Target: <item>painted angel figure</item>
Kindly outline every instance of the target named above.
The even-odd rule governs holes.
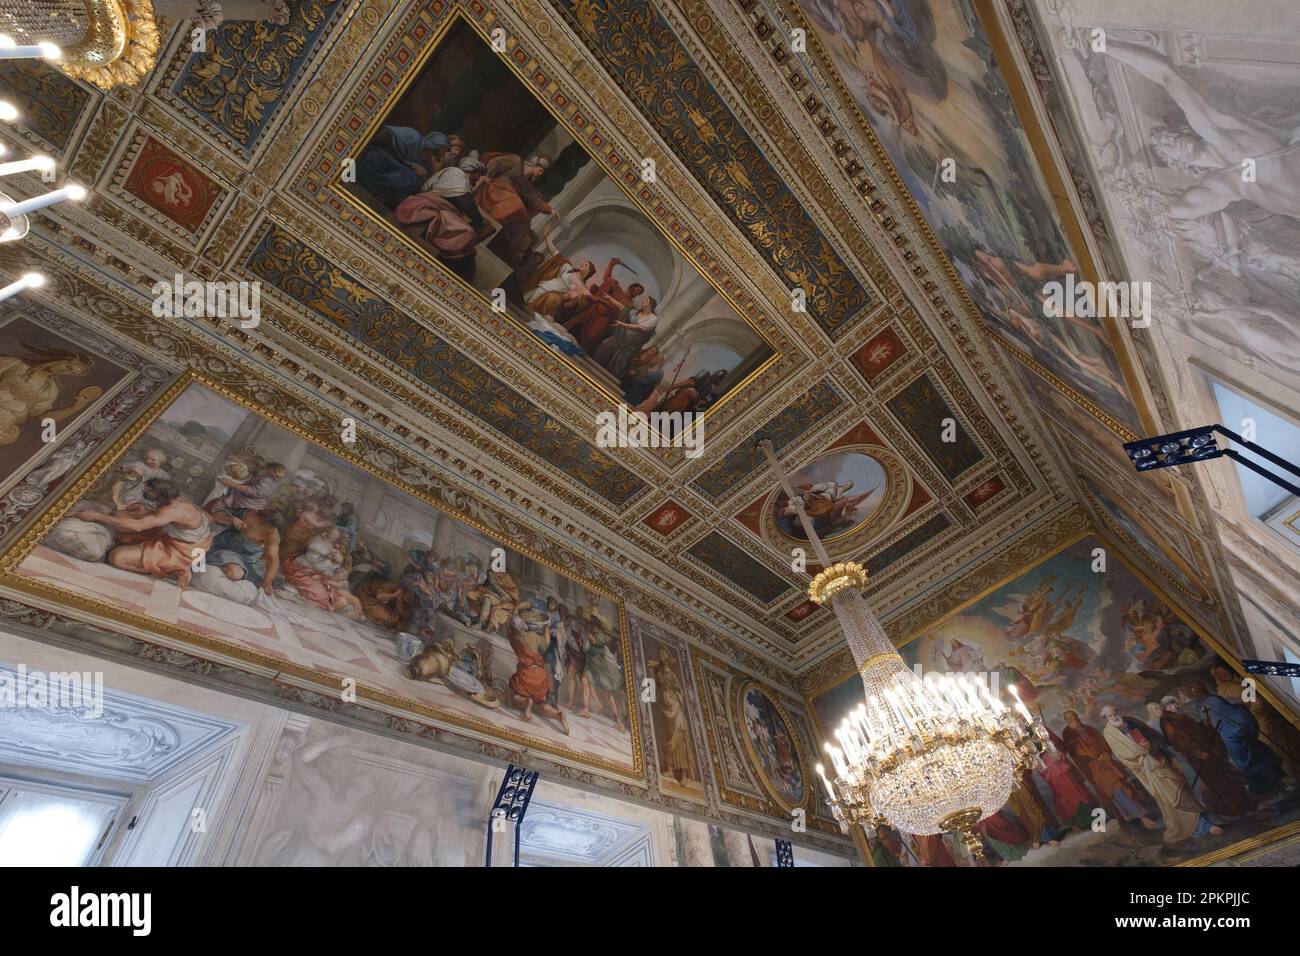
[[[822,533],[853,522],[857,507],[877,491],[879,485],[873,485],[861,493],[849,495],[855,484],[852,480],[843,482],[833,480],[824,482],[800,482],[796,484],[805,511],[818,531]],[[793,501],[789,501],[782,510],[782,514],[789,516],[798,515]]]
[[[995,612],[1011,622],[1002,629],[1009,639],[1022,640],[1038,634],[1047,622],[1051,621],[1057,603],[1047,600],[1054,588],[1055,575],[1050,575],[1042,580],[1037,588],[1027,594],[1010,594],[1012,603],[993,608]]]

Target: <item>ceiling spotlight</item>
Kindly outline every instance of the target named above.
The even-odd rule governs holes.
[[[1286,461],[1273,453],[1218,424],[1213,424],[1171,434],[1138,440],[1124,444],[1124,449],[1137,471],[1141,472],[1209,460],[1220,457],[1227,457],[1296,495],[1300,495],[1300,485],[1273,473],[1256,462],[1243,456],[1234,448],[1220,448],[1214,436],[1216,431],[1271,463],[1300,477],[1300,466]]]
[[[67,192],[67,196],[70,200],[78,202],[83,200],[86,196],[87,192],[84,187],[76,184],[70,184],[64,188]]]
[[[54,168],[55,164],[52,158],[42,155],[38,155],[25,160],[21,160],[5,163],[0,163],[0,177],[28,171],[46,171]]]
[[[46,281],[45,277],[39,273],[32,272],[23,275],[16,281],[0,288],[0,301],[6,300],[26,290],[43,286]]]
[[[57,45],[47,42],[40,42],[33,45],[18,45],[11,36],[0,34],[0,59],[36,59],[57,60],[62,58],[62,51]]]
[[[17,108],[11,103],[0,99],[0,121],[10,122],[16,119],[19,114]]]

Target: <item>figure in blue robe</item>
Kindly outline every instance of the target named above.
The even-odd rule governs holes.
[[[379,130],[358,161],[356,169],[356,181],[389,207],[395,207],[404,199],[421,191],[425,180],[433,171],[425,155],[450,148],[450,141],[447,135],[436,131],[423,135],[415,128],[384,125]],[[423,170],[423,175],[412,168],[413,164]]]
[[[1254,793],[1271,793],[1280,787],[1282,775],[1280,759],[1275,752],[1259,740],[1259,725],[1247,706],[1232,702],[1216,694],[1205,693],[1203,688],[1199,688],[1202,692],[1193,703],[1194,715],[1205,720],[1207,724],[1217,732],[1224,743],[1230,760],[1246,776],[1249,790]]]

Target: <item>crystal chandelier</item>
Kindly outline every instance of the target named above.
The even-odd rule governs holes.
[[[1008,707],[980,681],[968,676],[945,675],[924,680],[909,670],[861,596],[868,579],[865,567],[855,562],[832,562],[805,511],[803,499],[795,493],[768,440],[759,444],[781,483],[823,568],[812,580],[807,591],[811,601],[834,610],[864,685],[865,699],[833,733],[838,745],[825,743],[835,778],[828,779],[823,765],[816,765],[837,821],[846,832],[851,825],[887,825],[912,834],[958,833],[977,860],[982,854],[980,840],[974,829],[979,821],[998,811],[1007,801],[1023,770],[1040,768],[1049,736],[1010,686],[1014,707]]]
[[[38,57],[49,60],[67,75],[107,89],[120,84],[135,84],[153,68],[158,53],[160,37],[150,0],[0,0],[0,32],[9,42],[0,42],[0,56]]]

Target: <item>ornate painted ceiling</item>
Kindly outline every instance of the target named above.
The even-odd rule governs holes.
[[[1118,444],[1175,421],[1152,340],[1117,322],[1032,322],[1027,284],[1069,269],[1096,277],[1106,228],[1085,185],[1064,171],[1072,140],[1054,131],[1024,59],[1038,27],[1024,5],[948,0],[895,4],[891,14],[828,0],[411,2],[302,0],[283,26],[244,20],[219,27],[196,53],[188,28],[165,20],[159,64],[139,85],[103,92],[43,67],[0,66],[24,119],[3,131],[13,145],[46,151],[92,195],[45,211],[26,240],[0,250],[6,274],[39,264],[51,282],[28,301],[82,323],[172,371],[188,370],[289,418],[302,433],[335,445],[344,418],[359,424],[351,454],[502,536],[602,586],[735,663],[811,686],[846,664],[830,615],[807,603],[791,555],[801,544],[755,443],[769,437],[788,467],[810,481],[849,474],[866,495],[827,527],[831,556],[863,560],[872,575],[868,600],[899,638],[983,593],[1094,523],[1165,578],[1178,577],[1185,606],[1239,640],[1240,628],[1207,503],[1190,476],[1132,474]],[[350,174],[383,123],[440,129],[480,153],[543,151],[553,158],[535,187],[556,209],[556,236],[580,249],[614,248],[659,306],[667,367],[724,363],[723,392],[706,413],[703,454],[692,459],[680,449],[598,447],[596,414],[616,406],[627,381],[557,347],[491,297],[521,249],[506,229],[466,262],[452,237],[415,228]],[[153,315],[153,284],[176,275],[262,282],[261,324]],[[1160,525],[1178,556],[1147,554],[1122,523],[1125,507]]]

